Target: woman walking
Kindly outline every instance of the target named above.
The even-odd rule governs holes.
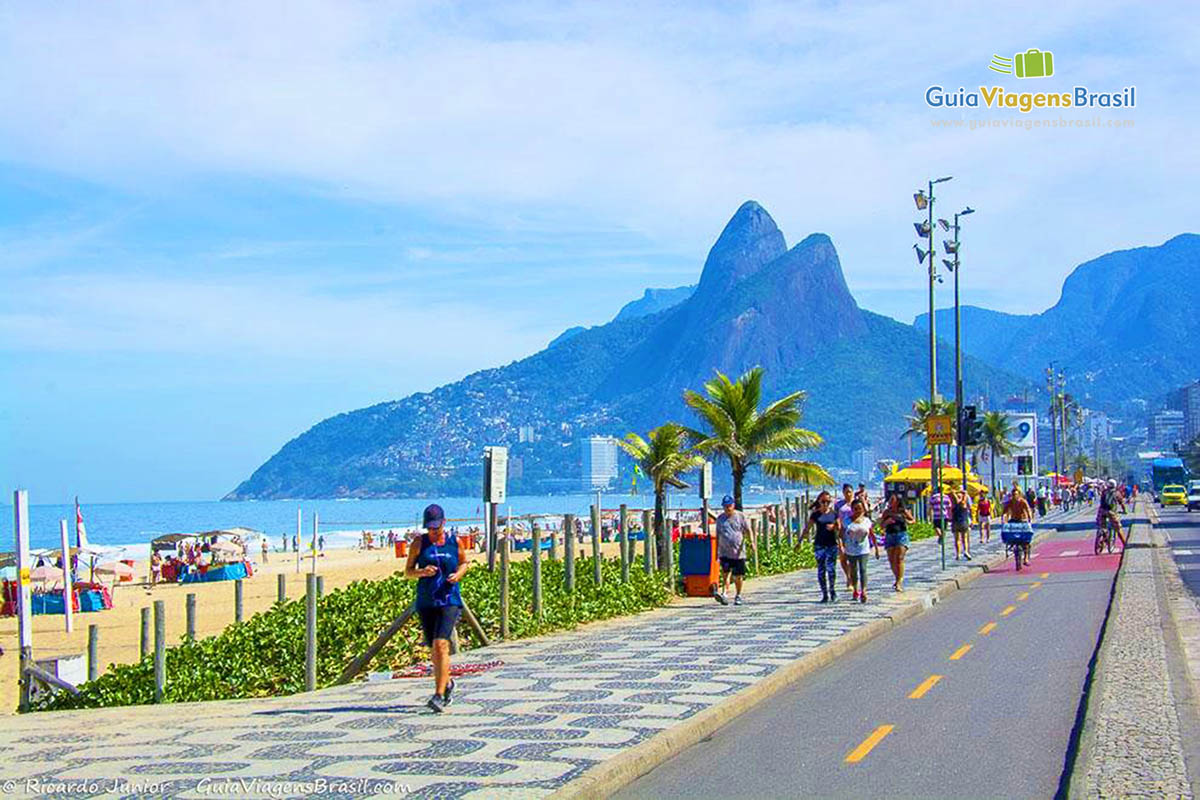
[[[828,491],[821,491],[811,509],[800,539],[796,546],[798,550],[801,543],[807,539],[810,531],[814,531],[813,548],[817,563],[818,579],[822,594],[821,603],[836,602],[836,574],[841,546],[838,534],[838,514],[832,510],[832,498]]]
[[[991,530],[990,523],[991,516],[993,512],[992,503],[987,489],[982,489],[978,505],[979,521],[979,543],[982,545],[990,541],[990,534]]]
[[[412,542],[405,570],[405,577],[418,580],[416,604],[422,627],[426,646],[430,647],[435,685],[435,693],[426,705],[435,712],[442,713],[451,703],[455,684],[450,678],[450,640],[462,611],[462,601],[459,583],[469,564],[468,552],[454,535],[446,532],[444,512],[439,505],[431,504],[425,509],[423,525],[427,531]]]
[[[866,507],[862,501],[854,501],[851,507],[851,521],[841,529],[842,546],[849,563],[853,599],[866,604],[868,542],[874,550],[875,557],[879,558],[879,548],[873,530],[873,523],[866,515]]]
[[[893,590],[903,592],[903,583],[905,571],[905,559],[910,541],[907,525],[914,522],[913,514],[906,508],[899,493],[891,495],[881,518],[881,523],[885,532],[884,543],[890,566],[894,576]]]

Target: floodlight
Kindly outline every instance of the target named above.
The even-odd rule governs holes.
[[[931,234],[931,228],[927,222],[913,222],[918,237],[929,238]]]
[[[923,263],[926,259],[927,253],[921,249],[918,245],[914,244],[913,246],[917,253],[919,263]]]
[[[943,242],[944,248],[948,253],[955,254],[958,252],[959,244],[951,240],[944,240]]]
[[[918,210],[925,210],[928,205],[928,199],[923,190],[919,190],[913,197]]]
[[[975,213],[975,210],[967,206],[963,211],[959,212],[959,216],[964,216],[970,214]]]
[[[944,231],[948,231],[950,228],[950,224],[947,220],[943,218],[939,218],[938,222]]]

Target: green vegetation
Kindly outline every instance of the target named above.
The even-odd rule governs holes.
[[[188,641],[167,649],[165,699],[168,703],[286,695],[304,691],[305,610],[303,598],[277,605],[212,637]],[[510,564],[510,639],[516,639],[569,629],[582,623],[633,614],[665,605],[671,597],[662,572],[645,575],[638,558],[629,574],[629,584],[622,584],[619,558],[602,561],[602,587],[594,585],[590,557],[577,560],[576,591],[569,595],[564,589],[563,562],[542,559],[543,615],[539,622],[532,613],[532,569],[529,560]],[[348,662],[363,651],[415,598],[415,583],[397,574],[384,579],[359,581],[324,595],[318,602],[318,686],[333,685]],[[45,699],[36,710],[55,710],[153,703],[154,684],[152,656],[134,664],[113,665],[96,680],[81,686],[79,698],[61,693]],[[463,596],[490,637],[499,638],[499,574],[478,565],[469,570],[462,583]],[[427,659],[427,650],[421,645],[419,626],[414,620],[398,633],[369,665],[368,670],[400,669]],[[750,575],[776,574],[815,566],[810,545],[795,549],[771,539],[771,545],[761,550],[757,569],[750,563]],[[478,646],[464,633],[462,647]]]
[[[676,423],[668,422],[650,431],[647,440],[632,432],[617,443],[635,460],[637,468],[653,482],[655,496],[654,531],[658,541],[666,541],[662,538],[665,516],[665,492],[668,485],[683,489],[685,485],[678,476],[697,468],[703,462],[703,458],[689,448],[686,429]]]

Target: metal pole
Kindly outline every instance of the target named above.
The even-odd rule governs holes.
[[[322,597],[324,593],[323,589],[324,579],[324,575],[318,575],[316,579],[316,588],[318,600]]]
[[[14,491],[13,503],[17,584],[18,641],[20,650],[19,669],[19,707],[21,711],[28,711],[31,703],[31,678],[27,670],[34,667],[32,652],[32,598],[30,573],[32,569],[29,540],[28,490],[19,489]]]
[[[500,568],[499,584],[500,626],[500,638],[507,641],[509,635],[509,541],[507,536],[498,537]]]
[[[143,659],[151,652],[151,612],[150,607],[143,607],[141,610],[140,652],[140,658]]]
[[[487,511],[489,520],[491,543],[488,555],[488,567],[489,571],[494,570],[495,566],[495,555],[498,542],[501,537],[497,528],[498,518],[497,504],[489,502]]]
[[[193,593],[188,593],[185,600],[186,618],[186,628],[185,626],[186,637],[190,639],[195,639],[196,635],[196,595]]]
[[[313,518],[313,530],[311,548],[311,573],[316,574],[317,554],[317,547],[319,531],[319,512],[314,511]]]
[[[306,577],[306,618],[305,641],[305,685],[306,691],[312,691],[316,689],[317,679],[316,672],[317,638],[317,601],[316,578],[315,574],[309,573]]]
[[[591,512],[592,534],[592,549],[594,582],[597,587],[602,586],[602,573],[601,542],[600,537],[601,515],[600,505],[598,503],[592,506]],[[599,500],[599,493],[596,498]]]
[[[74,593],[67,523],[66,519],[60,520],[61,559],[63,582],[63,590],[65,631],[70,634],[73,630],[74,605],[73,598]]]
[[[237,579],[235,582],[235,623],[241,623],[244,618],[244,592],[242,579]]]
[[[88,658],[88,681],[95,681],[99,676],[100,672],[98,654],[98,626],[95,624],[90,624],[88,628],[88,642],[87,646]]]
[[[967,487],[966,465],[963,429],[963,390],[962,369],[961,318],[959,286],[960,261],[959,254],[960,231],[959,216],[957,212],[954,216],[954,240],[955,244],[954,263],[955,340],[955,375],[956,419],[955,434],[957,450],[957,463],[961,476],[961,487],[965,491]]]
[[[300,574],[300,542],[302,538],[302,509],[297,507],[296,532],[294,537],[295,563],[295,570],[296,574]]]
[[[164,700],[166,674],[165,655],[166,651],[165,604],[163,600],[155,600],[154,605],[154,678],[155,682],[154,699],[155,703],[160,703]]]
[[[286,578],[285,574],[281,573],[277,575],[277,602],[281,604],[286,602]]]

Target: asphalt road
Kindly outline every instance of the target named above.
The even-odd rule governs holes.
[[[1119,555],[1093,557],[1091,511],[1086,511],[1035,549],[1031,569],[1015,573],[1010,559],[1003,569],[986,574],[923,615],[868,644],[738,718],[708,738],[634,782],[615,796],[625,798],[746,798],[844,797],[1049,798],[1058,793],[1089,667],[1105,615]]]
[[[1188,512],[1185,507],[1156,507],[1159,518],[1158,529],[1166,531],[1169,537],[1172,553],[1180,571],[1181,578],[1194,594],[1200,597],[1200,512]]]

